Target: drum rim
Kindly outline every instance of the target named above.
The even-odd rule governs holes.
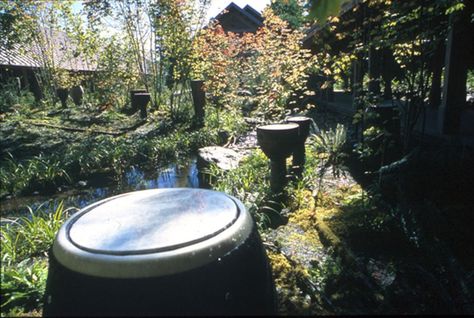
[[[203,189],[177,188],[168,188],[166,189],[154,189],[130,192],[118,195],[99,201],[84,208],[72,215],[61,227],[54,241],[52,251],[55,257],[60,264],[73,271],[88,275],[110,278],[134,278],[162,276],[177,273],[196,268],[211,262],[218,260],[243,243],[250,235],[254,228],[254,224],[252,218],[243,204],[234,197],[218,191]],[[216,192],[228,197],[236,206],[238,214],[235,220],[225,228],[208,238],[169,250],[152,251],[147,253],[120,255],[87,250],[78,246],[72,242],[68,235],[69,229],[77,219],[89,211],[107,202],[136,192],[149,191],[161,192],[171,189],[180,189]]]

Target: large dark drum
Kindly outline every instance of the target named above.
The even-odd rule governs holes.
[[[50,256],[50,264],[43,312],[45,316],[132,316],[155,315],[219,315],[274,314],[276,307],[274,287],[267,258],[254,222],[242,203],[233,197],[215,191],[200,189],[156,189],[127,193],[104,200],[83,209],[71,217],[61,228],[55,240]]]

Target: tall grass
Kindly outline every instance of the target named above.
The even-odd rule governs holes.
[[[59,185],[79,180],[97,172],[110,172],[118,180],[122,177],[127,169],[138,163],[143,163],[155,166],[164,165],[187,156],[192,152],[203,146],[216,143],[217,139],[217,132],[205,128],[200,130],[189,132],[185,130],[178,130],[167,135],[145,138],[138,136],[133,137],[123,136],[118,137],[106,136],[91,136],[80,143],[71,145],[62,151],[55,154],[34,156],[30,159],[18,161],[11,156],[2,162],[0,169],[0,194],[4,192],[14,194],[21,193],[25,194],[47,189],[54,190]]]
[[[8,158],[6,159],[4,164],[0,168],[0,182],[2,185],[1,190],[13,193],[26,191],[30,191],[35,188],[44,188],[53,187],[63,182],[70,182],[71,180],[62,163],[58,160],[52,157],[48,157],[41,154],[30,159],[21,162],[14,159],[10,153]]]
[[[208,172],[211,177],[211,185],[215,190],[224,192],[234,196],[244,203],[244,204],[253,217],[260,228],[266,228],[270,221],[267,214],[262,213],[262,209],[268,201],[266,200],[271,196],[269,180],[270,172],[268,160],[261,150],[255,150],[246,158],[241,162],[237,168],[227,171],[220,170],[217,166],[211,165]]]
[[[52,211],[44,207],[40,207],[35,211],[29,208],[29,215],[15,219],[2,219],[0,230],[1,252],[1,298],[0,307],[2,316],[8,316],[13,311],[26,311],[37,310],[41,307],[46,281],[48,264],[47,259],[47,253],[51,246],[57,232],[62,224],[74,208],[65,209],[62,202]]]

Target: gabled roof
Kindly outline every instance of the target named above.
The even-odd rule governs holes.
[[[257,19],[262,22],[264,20],[261,14],[249,5],[247,4],[243,9],[252,15]]]
[[[64,32],[56,31],[42,31],[43,35],[48,38],[50,44],[49,48],[43,48],[51,51],[53,61],[56,67],[67,70],[76,71],[96,71],[96,62],[90,61],[87,64],[87,61],[79,56],[71,56],[71,52],[74,52],[75,47],[71,41]],[[42,57],[41,46],[37,43],[33,42],[20,44],[16,43],[8,47],[4,41],[0,41],[0,66],[36,68],[45,66]]]
[[[232,2],[220,13],[214,18],[211,20],[217,20],[221,25],[225,31],[238,33],[249,32],[254,32],[263,25],[263,18],[260,13],[248,5],[245,6],[244,9],[240,8],[239,6]]]

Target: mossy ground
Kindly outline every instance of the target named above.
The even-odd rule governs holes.
[[[330,241],[324,242],[319,224],[321,220],[334,218],[344,211],[340,208],[346,203],[348,197],[360,195],[363,189],[354,181],[349,182],[346,177],[336,182],[333,178],[328,178],[327,182],[338,183],[328,188],[326,182],[321,193],[308,189],[300,189],[294,192],[289,204],[290,212],[288,218],[288,223],[268,233],[262,237],[267,241],[269,259],[272,265],[279,301],[279,314],[301,315],[357,313],[374,313],[380,305],[374,304],[374,291],[362,281],[367,280],[363,273],[357,273],[359,269],[356,265],[346,262]],[[337,222],[331,225],[339,225],[342,233],[344,229],[344,222]]]
[[[361,185],[351,177],[349,171],[336,177],[329,171],[324,175],[319,192],[317,187],[300,189],[291,195],[289,204],[288,223],[279,227],[263,238],[269,240],[269,252],[278,293],[281,314],[311,315],[328,314],[412,314],[463,313],[470,312],[469,300],[472,290],[472,280],[461,264],[468,264],[461,258],[456,258],[445,242],[433,238],[429,228],[424,223],[411,228],[403,223],[404,217],[398,206],[394,206],[386,202],[376,186]],[[444,227],[433,212],[433,225],[441,234]],[[420,209],[426,208],[426,203],[422,206],[410,206],[417,213],[424,213]],[[414,218],[407,221],[416,222]]]

